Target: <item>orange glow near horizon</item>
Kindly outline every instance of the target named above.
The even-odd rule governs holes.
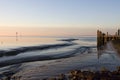
[[[10,36],[15,36],[16,34],[14,33],[18,32],[18,35],[25,36],[74,36],[89,35],[94,35],[92,34],[96,35],[96,29],[90,29],[75,27],[69,27],[71,28],[67,27],[1,27],[0,30],[0,35],[3,36],[1,35],[5,36],[3,35]]]

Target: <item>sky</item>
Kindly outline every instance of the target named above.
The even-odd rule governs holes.
[[[112,35],[119,27],[120,29],[120,9],[119,11],[120,5],[120,0],[0,0],[0,35],[15,35],[16,31],[17,32],[21,35],[27,35],[46,36],[71,36],[90,35],[96,35],[96,30],[99,29],[105,31],[109,31]]]

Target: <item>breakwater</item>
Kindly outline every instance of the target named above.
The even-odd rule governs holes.
[[[97,47],[99,48],[103,46],[108,42],[114,40],[116,40],[120,39],[119,31],[118,29],[118,33],[117,31],[114,35],[112,35],[108,33],[109,32],[105,33],[99,30],[97,30]]]

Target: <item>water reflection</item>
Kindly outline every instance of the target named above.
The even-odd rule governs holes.
[[[3,41],[1,41],[1,46],[3,43]]]
[[[18,36],[16,36],[16,41],[18,41]]]
[[[97,49],[98,59],[102,56],[105,51],[106,47],[104,46],[102,47],[97,47]]]
[[[117,52],[115,51],[114,47],[113,47],[111,42],[106,43],[105,45],[99,46],[97,44],[97,52],[98,62],[99,66],[106,67],[106,68],[110,68],[111,66],[111,69],[116,69],[114,68],[120,65],[120,57],[119,57]],[[104,64],[104,65],[103,66],[103,64]]]
[[[49,38],[45,37],[47,38],[39,37],[24,37],[20,36],[17,36],[13,37],[0,37],[0,44],[1,50],[4,49],[13,48],[25,46],[32,46],[37,45],[50,44],[58,43],[62,43],[62,41],[55,41],[58,39],[54,38]]]

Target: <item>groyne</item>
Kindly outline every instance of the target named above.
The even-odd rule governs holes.
[[[115,35],[111,35],[107,32],[108,33],[105,33],[99,30],[97,30],[97,47],[99,48],[103,46],[108,42],[113,40],[117,40],[120,39],[119,31],[114,34]]]

